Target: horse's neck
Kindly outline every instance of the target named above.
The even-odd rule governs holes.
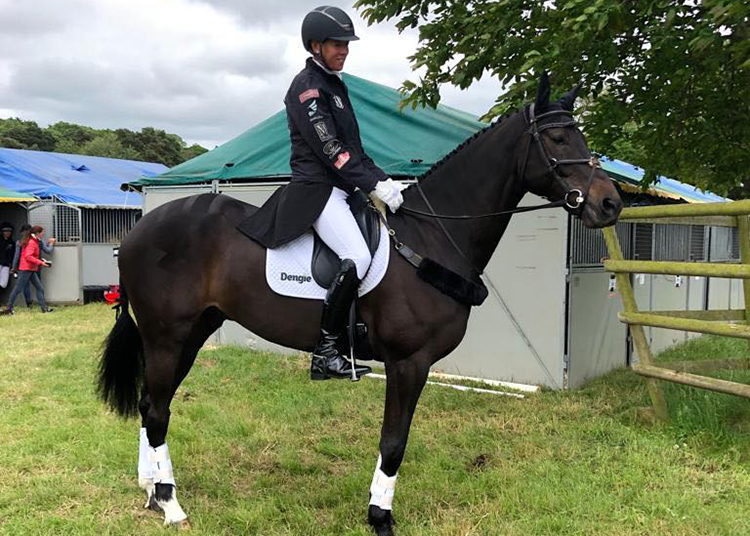
[[[516,207],[525,193],[518,178],[516,150],[520,147],[519,141],[525,125],[520,113],[506,119],[502,124],[487,130],[479,135],[429,174],[421,183],[423,191],[436,213],[455,215],[477,215],[508,210]],[[510,220],[510,216],[467,220],[441,220],[444,226],[474,267],[482,271],[489,261]],[[402,240],[420,253],[446,265],[466,276],[468,267],[434,220],[426,217],[414,217],[402,212],[397,230]],[[404,206],[428,210],[416,188],[412,187],[405,192]],[[406,235],[417,242],[413,245],[408,241]]]

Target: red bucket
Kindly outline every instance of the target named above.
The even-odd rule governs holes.
[[[120,296],[120,289],[119,285],[110,285],[109,291],[104,291],[103,295],[106,302],[110,305],[114,305],[118,303]]]

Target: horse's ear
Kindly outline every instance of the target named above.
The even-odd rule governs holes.
[[[549,104],[550,94],[550,87],[548,75],[545,70],[540,77],[538,91],[536,101],[536,107],[539,111],[544,108]]]
[[[576,98],[578,93],[582,87],[582,81],[571,90],[567,93],[560,99],[560,103],[564,109],[572,112]]]

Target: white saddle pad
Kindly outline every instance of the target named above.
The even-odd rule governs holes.
[[[280,247],[267,250],[266,267],[266,277],[268,284],[273,291],[281,295],[299,298],[315,299],[324,300],[327,289],[318,285],[312,277],[311,263],[314,241],[313,234],[311,231]],[[362,296],[377,286],[383,278],[389,262],[390,243],[387,231],[381,223],[380,228],[380,242],[369,269],[359,288],[358,295]]]

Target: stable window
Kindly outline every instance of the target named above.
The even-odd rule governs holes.
[[[119,244],[128,232],[130,231],[141,216],[141,210],[135,209],[118,209],[84,208],[82,211],[83,242],[87,243],[114,244]]]
[[[570,259],[571,266],[578,267],[595,267],[602,266],[602,260],[608,256],[608,252],[603,234],[600,229],[590,229],[584,226],[581,220],[577,218],[571,218]],[[628,256],[632,254],[632,224],[626,223],[616,223],[616,232],[624,253]]]
[[[634,233],[634,251],[633,260],[653,260],[653,243],[654,225],[650,223],[636,223]]]
[[[707,260],[707,227],[700,225],[690,225],[690,261],[703,261]]]
[[[690,253],[690,229],[687,225],[667,224],[656,224],[654,227],[654,251],[653,260],[688,261]]]

